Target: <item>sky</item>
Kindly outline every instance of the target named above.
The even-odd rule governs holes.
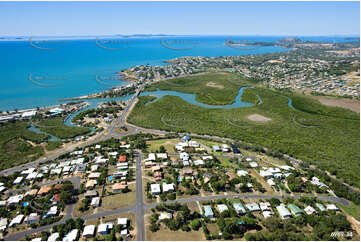
[[[360,2],[355,2],[0,2],[0,36],[73,36],[126,34],[157,34],[194,35],[252,35],[301,36],[360,35]]]

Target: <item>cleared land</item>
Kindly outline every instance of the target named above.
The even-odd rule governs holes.
[[[329,97],[320,96],[316,98],[323,104],[323,105],[336,107],[340,107],[344,108],[349,109],[355,112],[360,113],[360,101],[352,99],[341,99]]]
[[[129,116],[128,122],[145,127],[173,131],[215,135],[221,137],[227,137],[269,148],[275,151],[288,154],[296,158],[315,164],[323,170],[327,170],[351,185],[359,186],[360,165],[359,161],[360,157],[359,151],[360,141],[360,119],[357,113],[342,108],[325,106],[312,98],[294,93],[280,92],[275,92],[259,87],[244,90],[244,95],[251,97],[259,95],[262,100],[261,104],[246,108],[220,109],[206,109],[191,104],[178,97],[166,96],[156,102],[145,105],[153,97],[141,96],[133,111]],[[149,88],[160,87],[165,90],[175,90],[181,92],[195,93],[198,100],[205,103],[227,104],[232,103],[241,86],[250,86],[249,82],[244,81],[237,85],[230,83],[229,78],[233,81],[234,75],[217,74],[216,73],[185,78],[173,79],[179,84],[183,83],[184,87],[174,86],[161,82]],[[255,113],[272,119],[272,122],[259,123],[253,122],[246,117]],[[213,81],[226,87],[222,90],[212,88],[210,92],[204,88],[204,84]],[[290,97],[296,110],[291,109],[287,104],[288,100],[284,96]],[[166,125],[160,121],[165,115],[168,121]],[[296,117],[297,122],[302,121],[302,125],[297,124],[293,121]],[[304,126],[316,126],[316,128],[308,128]]]
[[[217,83],[213,82],[208,82],[206,85],[206,86],[211,87],[217,88],[220,89],[224,89],[224,86],[222,85],[218,85]]]
[[[252,121],[259,122],[266,122],[272,120],[272,119],[266,117],[258,114],[252,114],[247,117],[247,118]]]

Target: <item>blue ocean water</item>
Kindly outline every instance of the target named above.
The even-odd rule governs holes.
[[[103,91],[112,87],[127,84],[122,81],[114,73],[136,65],[166,65],[163,61],[182,56],[206,56],[210,57],[270,53],[288,50],[280,47],[263,47],[239,49],[230,48],[223,43],[228,39],[238,41],[246,40],[251,41],[275,41],[283,37],[237,36],[213,36],[191,37],[143,37],[108,39],[81,39],[49,40],[26,39],[15,41],[0,40],[0,70],[1,74],[0,79],[1,86],[0,91],[0,111],[40,107],[58,104],[60,99],[85,95]],[[344,37],[304,37],[301,39],[318,41],[337,42],[346,41]]]

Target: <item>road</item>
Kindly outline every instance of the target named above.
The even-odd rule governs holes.
[[[6,170],[0,172],[0,175],[8,175],[14,172],[55,159],[61,155],[71,151],[78,147],[82,147],[93,144],[114,137],[119,138],[127,135],[141,132],[161,135],[170,134],[171,132],[159,130],[147,129],[130,124],[126,122],[126,118],[129,111],[135,105],[137,97],[144,86],[139,89],[129,102],[120,116],[115,120],[112,123],[107,130],[100,134],[90,142],[69,148],[55,155],[50,156],[44,159],[33,162]],[[145,241],[145,228],[144,215],[148,209],[153,208],[162,203],[144,203],[143,194],[142,171],[142,166],[141,162],[142,158],[142,154],[138,152],[135,152],[136,160],[136,203],[130,207],[117,209],[80,217],[85,220],[103,217],[125,212],[134,212],[136,217],[137,241]],[[283,195],[285,196],[275,195],[251,194],[241,194],[237,195],[220,195],[200,197],[194,197],[183,199],[179,199],[175,201],[167,201],[166,204],[176,202],[183,203],[225,198],[246,198],[265,199],[276,198],[281,199],[287,197],[298,199],[300,196]],[[61,221],[53,224],[32,229],[10,235],[4,238],[6,240],[11,240],[15,241],[23,238],[27,235],[51,229],[55,225],[63,223],[68,219],[72,218],[72,212],[74,208],[74,204],[67,206],[66,214]],[[223,142],[234,142],[234,140],[215,136],[181,133],[178,135],[190,135],[196,137],[217,140]],[[345,205],[350,205],[345,199],[331,196],[318,196],[317,199],[338,203]],[[115,132],[117,127],[121,127],[122,126],[127,127],[129,131],[121,134]],[[71,181],[73,182],[75,187],[79,188],[80,178],[76,179]],[[104,136],[107,131],[109,133]],[[53,182],[58,182],[58,180]]]

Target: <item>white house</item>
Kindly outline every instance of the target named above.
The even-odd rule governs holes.
[[[171,219],[172,218],[172,214],[171,213],[163,212],[162,212],[159,217],[159,219],[160,221],[166,219]]]
[[[162,184],[163,188],[163,192],[174,192],[174,184],[172,183],[170,184],[164,183]]]
[[[79,230],[78,229],[74,229],[72,230],[67,234],[64,236],[63,241],[75,241],[77,238]]]
[[[95,232],[95,225],[87,225],[86,227],[85,225],[82,236],[86,238],[89,237],[93,237]]]
[[[159,184],[151,184],[151,191],[152,195],[159,195],[161,193],[161,189]]]
[[[24,218],[24,215],[20,214],[21,215],[18,215],[14,218],[12,220],[9,225],[9,227],[11,227],[15,225],[21,224]]]
[[[182,152],[181,154],[180,152],[180,159],[182,159],[184,161],[188,161],[189,160],[189,156],[186,152]]]
[[[228,207],[224,204],[217,204],[217,210],[221,213],[225,211],[228,211]]]

